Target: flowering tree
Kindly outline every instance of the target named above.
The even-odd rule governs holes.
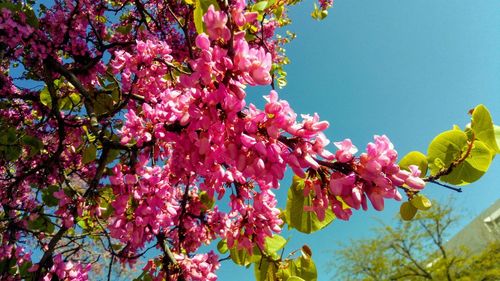
[[[486,172],[495,154],[499,152],[498,133],[486,108],[480,105],[471,111],[472,121],[464,130],[456,127],[437,136],[429,146],[427,155],[414,151],[397,163],[397,153],[387,136],[376,136],[361,155],[349,139],[334,143],[337,149],[334,153],[326,149],[329,141],[323,132],[329,125],[316,114],[298,117],[288,103],[278,97],[275,86],[283,87],[286,83],[284,46],[294,36],[277,34],[276,30],[290,23],[286,9],[299,1],[191,0],[174,1],[114,0],[58,0],[46,5],[29,1],[0,1],[0,244],[0,275],[3,280],[86,280],[99,249],[109,262],[108,279],[112,277],[112,265],[118,262],[131,265],[142,259],[146,260],[138,280],[214,280],[222,258],[213,251],[206,253],[199,250],[202,245],[217,242],[219,252],[241,266],[254,264],[256,280],[316,280],[316,270],[308,247],[284,257],[277,254],[287,241],[278,234],[285,224],[302,232],[310,233],[326,227],[334,218],[348,220],[354,208],[367,210],[369,203],[377,210],[384,209],[384,199],[409,200],[400,206],[403,217],[410,220],[419,209],[429,208],[429,200],[420,193],[428,181],[456,190],[461,190],[443,183],[462,186],[477,180]],[[288,166],[296,175],[289,190],[286,210],[278,209],[273,190],[278,188]],[[269,85],[265,108],[261,109],[245,101],[247,86]],[[332,2],[320,0],[312,15],[319,20],[325,17]]]

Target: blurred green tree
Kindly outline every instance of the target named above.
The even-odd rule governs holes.
[[[461,280],[465,281],[480,280],[500,280],[500,243],[492,244],[476,255],[471,256],[466,244],[459,250],[453,250],[447,249],[446,244],[450,229],[458,223],[460,216],[458,210],[454,210],[451,203],[441,204],[433,203],[433,207],[427,211],[419,212],[413,220],[409,221],[400,220],[396,227],[384,225],[376,229],[377,235],[368,239],[351,241],[335,253],[335,258],[330,261],[329,265],[336,274],[331,280],[363,280],[367,281],[392,280]]]

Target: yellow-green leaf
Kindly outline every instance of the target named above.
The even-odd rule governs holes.
[[[493,124],[491,116],[488,110],[485,106],[481,104],[476,107],[473,111],[472,116],[471,127],[475,135],[475,138],[481,141],[489,147],[492,151],[496,153],[500,152],[500,150],[495,137],[495,133]]]
[[[399,165],[401,169],[409,170],[408,166],[413,165],[417,165],[422,173],[421,172],[421,176],[425,176],[427,172],[428,165],[427,158],[424,154],[418,151],[412,151],[406,155],[400,160]]]
[[[449,130],[451,131],[446,131],[438,135],[430,144],[428,150],[428,165],[432,175],[436,174],[443,169],[449,167],[451,163],[461,158],[463,153],[467,150],[467,143],[468,139],[466,134],[462,131],[454,130]]]
[[[220,253],[223,254],[227,252],[229,250],[227,246],[226,240],[220,240],[217,245],[217,248]]]
[[[403,202],[400,208],[400,214],[402,219],[408,221],[413,219],[417,212],[417,208],[408,202]]]
[[[82,163],[85,164],[89,163],[95,160],[96,159],[97,149],[95,145],[93,144],[89,144],[84,148],[82,156]]]
[[[272,261],[270,261],[264,257],[262,257],[262,259],[257,262],[254,263],[254,272],[255,280],[258,281],[278,281],[278,271],[279,269],[276,262]]]
[[[239,264],[237,265],[247,266],[254,262],[256,262],[260,260],[262,256],[261,255],[259,251],[255,246],[252,252],[253,253],[249,253],[246,248],[243,248],[239,249],[237,243],[235,243],[233,247],[229,249],[230,253],[230,256],[234,263]]]
[[[47,108],[52,108],[52,102],[50,94],[46,86],[40,93],[40,100],[43,105],[49,107]]]
[[[287,241],[284,237],[283,237],[279,235],[275,234],[271,237],[267,237],[265,240],[265,246],[264,250],[268,255],[272,255],[281,249],[286,245]]]
[[[304,196],[304,180],[298,176],[294,176],[293,179],[292,184],[288,192],[288,195],[285,213],[286,221],[290,228],[294,228],[303,233],[312,233],[325,227],[334,220],[335,216],[329,207],[327,208],[324,221],[320,221],[314,212],[304,211],[304,206],[312,206],[312,195]]]
[[[268,5],[268,1],[260,1],[253,5],[252,10],[252,11],[256,12],[260,12],[264,11],[264,10]]]
[[[469,184],[476,181],[483,176],[488,169],[492,161],[493,153],[489,147],[482,142],[476,139],[473,144],[470,154],[463,162],[454,168],[450,174],[441,177],[440,180],[451,184],[458,185],[464,185]]]
[[[500,126],[494,125],[494,129],[495,137],[497,144],[498,147],[500,147]]]
[[[292,276],[288,278],[287,281],[305,281],[305,280],[297,276]]]
[[[416,209],[424,211],[430,209],[432,205],[431,201],[428,198],[421,194],[417,194],[409,201],[413,207],[417,208]]]

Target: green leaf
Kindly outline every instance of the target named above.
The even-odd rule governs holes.
[[[286,280],[290,280],[290,277],[294,277],[292,276],[303,278],[301,279],[309,281],[313,281],[317,280],[317,270],[315,264],[311,258],[309,257],[304,257],[302,254],[301,256],[292,262],[291,262],[290,266],[290,270],[291,276]]]
[[[85,230],[88,228],[89,228],[89,227],[86,222],[87,221],[83,219],[79,219],[78,221],[77,219],[77,225],[81,227],[84,231]]]
[[[132,25],[130,24],[128,24],[124,26],[120,26],[116,28],[116,31],[124,35],[128,35],[132,29]]]
[[[22,142],[26,145],[30,146],[30,152],[29,157],[33,156],[39,152],[43,147],[43,143],[37,138],[32,136],[26,135],[22,138]]]
[[[400,208],[400,214],[402,219],[405,220],[409,221],[409,220],[413,219],[417,212],[417,208],[408,202],[403,202]]]
[[[330,208],[326,209],[325,219],[322,221],[319,220],[314,212],[308,212],[304,211],[304,206],[312,206],[312,195],[304,196],[303,192],[304,186],[304,180],[294,175],[292,184],[288,192],[288,195],[285,213],[286,221],[290,228],[294,228],[303,233],[311,233],[319,230],[325,227],[333,221],[335,217]]]
[[[7,130],[6,134],[1,136],[2,140],[2,143],[5,144],[9,145],[12,144],[16,144],[18,143],[18,139],[16,129],[12,127],[11,127]]]
[[[468,139],[466,134],[462,131],[454,130],[449,130],[451,131],[446,131],[438,135],[430,144],[428,148],[428,165],[432,175],[436,174],[443,169],[449,167],[451,163],[461,158],[463,153],[467,150],[467,141]]]
[[[497,144],[498,147],[500,147],[500,126],[494,125],[494,131]]]
[[[88,141],[92,143],[96,140],[96,136],[95,136],[88,130],[87,126],[83,125],[85,126],[82,126],[82,128],[84,131],[86,135]]]
[[[106,163],[110,163],[116,160],[119,155],[120,155],[121,151],[122,150],[116,149],[110,149],[107,156],[106,161]]]
[[[411,207],[412,206],[419,210],[425,211],[431,208],[432,207],[432,203],[431,202],[428,198],[421,194],[418,194],[408,201],[411,203]]]
[[[79,94],[75,93],[71,93],[71,94],[67,96],[60,100],[59,107],[60,110],[70,110],[74,108],[74,107],[78,107],[81,101],[81,98]]]
[[[260,12],[264,11],[264,10],[268,5],[268,1],[262,1],[258,2],[252,6],[252,11],[255,12]]]
[[[50,94],[47,87],[45,87],[40,93],[40,102],[45,106],[46,106],[51,109],[52,107],[52,102]]]
[[[293,276],[289,277],[286,281],[305,281],[305,280],[299,277],[295,276]]]
[[[443,176],[439,180],[452,184],[457,185],[464,185],[469,184],[478,180],[488,169],[492,161],[493,154],[487,145],[477,139],[473,144],[470,154],[463,162],[453,169],[449,175]]]
[[[265,247],[264,252],[265,250],[266,254],[271,255],[275,253],[284,247],[288,241],[280,235],[275,234],[271,237],[267,237],[265,241]]]
[[[205,208],[207,208],[204,210],[209,210],[213,208],[215,204],[215,201],[213,197],[210,197],[206,191],[202,191],[199,196],[200,200]]]
[[[107,113],[113,110],[114,108],[114,104],[112,96],[107,94],[102,93],[98,95],[95,101],[94,106],[95,113],[99,115]]]
[[[54,230],[54,225],[53,225],[48,217],[44,215],[39,215],[36,219],[32,221],[28,221],[28,229],[33,230],[35,230],[43,232],[52,233]]]
[[[256,281],[275,281],[282,280],[277,278],[279,267],[278,269],[277,263],[273,261],[269,261],[269,260],[265,258],[261,258],[263,259],[255,263],[254,264],[254,273]]]
[[[235,243],[235,245],[231,248],[230,249],[230,256],[234,263],[239,264],[237,265],[247,266],[254,262],[256,262],[260,260],[262,256],[258,252],[259,250],[255,248],[253,249],[253,253],[250,254],[245,248],[239,249],[238,248],[237,243]]]
[[[489,147],[492,151],[496,153],[500,152],[500,150],[496,140],[494,128],[491,116],[488,110],[485,106],[481,104],[476,107],[473,111],[472,116],[471,127],[475,135],[476,139],[480,140]]]
[[[409,170],[408,166],[413,165],[417,165],[422,173],[421,172],[421,176],[425,176],[427,172],[428,165],[427,158],[424,154],[418,151],[414,151],[410,152],[406,155],[400,160],[399,165],[401,169]]]
[[[21,155],[22,151],[21,147],[17,145],[13,146],[9,146],[5,148],[4,149],[4,156],[7,161],[14,161],[18,159]]]
[[[59,201],[58,199],[53,196],[53,193],[59,191],[59,187],[55,185],[51,185],[46,188],[42,189],[42,200],[47,206],[52,207],[57,206]]]
[[[109,186],[99,190],[100,198],[99,206],[105,210],[102,213],[102,217],[105,218],[109,218],[114,211],[114,209],[110,203],[111,202],[113,202],[115,197],[111,188]]]
[[[19,272],[20,274],[23,278],[31,273],[28,272],[28,269],[33,265],[32,262],[28,261],[23,263],[19,266]]]
[[[328,11],[317,8],[319,7],[315,4],[317,3],[314,3],[314,8],[312,14],[311,12],[311,17],[315,19],[316,20],[322,20],[328,16]]]
[[[200,34],[204,32],[204,28],[203,19],[204,12],[201,6],[201,2],[200,0],[196,0],[195,8],[194,11],[193,16],[196,29],[197,33]]]
[[[96,158],[97,151],[97,147],[93,144],[89,144],[84,148],[82,156],[82,163],[85,164],[89,163],[95,160]]]
[[[218,251],[222,254],[224,254],[230,249],[228,249],[226,240],[220,240],[217,245],[217,247]]]
[[[38,19],[35,14],[32,8],[27,6],[25,6],[23,10],[26,16],[26,22],[33,27],[38,28],[39,24]]]

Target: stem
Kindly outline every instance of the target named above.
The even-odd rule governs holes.
[[[451,163],[449,167],[445,169],[443,169],[436,174],[423,179],[424,181],[431,182],[436,180],[443,176],[445,176],[451,173],[455,167],[456,167],[463,162],[470,156],[473,145],[475,140],[475,136],[474,135],[470,141],[468,141],[468,147],[466,152],[463,156]]]
[[[433,183],[440,186],[444,187],[457,192],[462,192],[462,189],[460,188],[455,187],[441,183],[435,180],[430,180],[427,182]]]

